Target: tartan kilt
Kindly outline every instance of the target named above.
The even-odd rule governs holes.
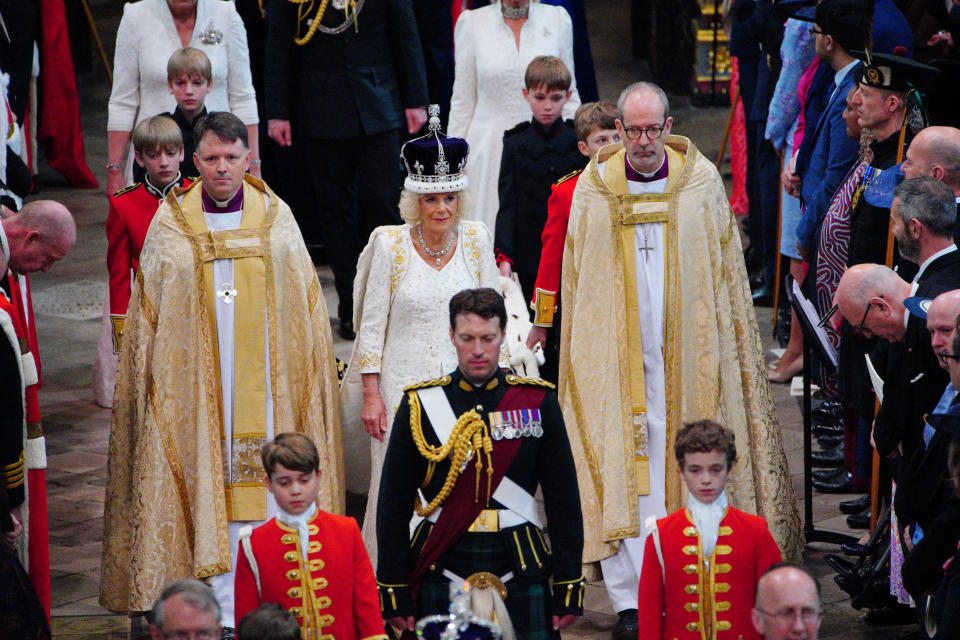
[[[442,574],[445,569],[464,579],[477,571],[485,571],[501,577],[514,570],[506,537],[509,533],[500,532],[496,533],[466,533],[422,577],[417,598],[417,617],[448,613],[450,602],[450,581]],[[505,604],[513,623],[518,640],[559,640],[560,634],[552,629],[552,600],[547,575],[529,580],[514,577],[505,583],[508,593]]]

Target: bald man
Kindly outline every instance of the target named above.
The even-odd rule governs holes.
[[[947,363],[941,354],[945,352],[950,355],[953,338],[957,328],[958,316],[960,316],[960,289],[955,289],[941,294],[931,301],[926,313],[927,329],[931,339],[931,346],[934,352],[938,357],[941,367],[947,369]]]
[[[952,191],[958,204],[960,204],[960,129],[943,126],[931,126],[919,132],[907,149],[901,169],[907,179],[925,175],[931,176],[945,183]],[[960,245],[960,223],[956,223],[953,230],[954,241]]]
[[[822,619],[820,587],[814,578],[805,568],[787,563],[774,565],[763,574],[757,584],[755,605],[751,612],[751,618],[754,629],[764,640],[816,640]]]
[[[20,212],[0,220],[0,266],[8,267],[16,273],[23,275],[39,271],[45,272],[56,262],[63,258],[73,246],[76,240],[76,226],[72,215],[64,205],[51,200],[39,200],[28,203]]]
[[[840,279],[835,297],[835,302],[844,318],[855,327],[854,332],[869,337],[878,337],[891,342],[903,341],[906,332],[904,299],[910,295],[911,284],[903,280],[891,269],[883,265],[871,264],[861,264],[849,268]]]

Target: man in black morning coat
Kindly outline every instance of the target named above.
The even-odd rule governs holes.
[[[316,208],[312,217],[302,214],[297,218],[307,245],[324,243],[339,297],[340,334],[352,338],[352,289],[359,252],[374,227],[401,222],[396,209],[400,190],[399,155],[401,128],[413,134],[426,122],[427,88],[423,56],[410,0],[366,0],[362,3],[330,1],[317,27],[316,12],[298,18],[298,11],[308,5],[284,0],[269,0],[266,6],[267,22],[265,73],[265,108],[270,136],[282,146],[290,145],[292,131],[310,169]]]

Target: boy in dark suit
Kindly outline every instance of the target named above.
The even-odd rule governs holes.
[[[523,94],[533,112],[532,121],[519,124],[505,132],[499,180],[499,194],[500,206],[497,217],[495,236],[498,266],[504,276],[516,272],[525,296],[532,297],[541,250],[541,237],[547,217],[547,203],[553,183],[572,172],[583,168],[587,160],[578,149],[578,138],[572,120],[562,120],[562,109],[571,96],[571,73],[559,58],[551,56],[537,56],[527,67]]]

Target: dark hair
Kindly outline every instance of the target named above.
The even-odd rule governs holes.
[[[721,451],[725,456],[728,470],[732,467],[737,457],[734,434],[731,430],[711,420],[702,420],[685,424],[678,430],[675,443],[675,457],[682,468],[685,454],[690,453],[705,453],[717,450]]]
[[[615,105],[604,102],[589,102],[581,105],[574,114],[574,128],[579,141],[585,142],[594,129],[606,130],[615,129],[615,123],[618,113]]]
[[[314,442],[304,434],[296,432],[286,432],[278,435],[271,441],[266,442],[261,449],[261,460],[266,474],[271,478],[278,464],[288,469],[305,473],[319,470],[319,454]]]
[[[232,143],[239,139],[243,144],[244,148],[249,148],[248,137],[246,126],[240,119],[231,113],[222,111],[214,111],[199,119],[193,125],[193,141],[198,148],[204,134],[209,131],[225,142]]]
[[[256,609],[247,613],[238,624],[236,631],[239,640],[300,640],[301,632],[299,624],[295,616],[278,603],[269,602],[263,604]]]
[[[793,568],[808,576],[815,586],[818,600],[822,602],[822,597],[820,584],[811,572],[804,565],[786,561],[775,563],[766,569],[760,577],[759,581],[769,574],[777,570],[784,568]]]
[[[452,297],[449,304],[450,323],[451,329],[456,330],[456,316],[473,313],[485,319],[497,317],[501,331],[505,330],[507,319],[507,315],[503,298],[498,292],[491,288],[479,288],[477,289],[466,289],[459,292]]]
[[[894,197],[898,199],[898,214],[905,226],[912,219],[917,219],[934,235],[941,238],[952,238],[957,210],[956,201],[952,189],[943,182],[930,176],[921,176],[916,178],[905,180],[894,190]]]
[[[823,0],[815,9],[815,23],[821,30],[824,36],[829,35],[847,53],[853,50],[864,50],[872,24],[872,3],[861,0]]]

